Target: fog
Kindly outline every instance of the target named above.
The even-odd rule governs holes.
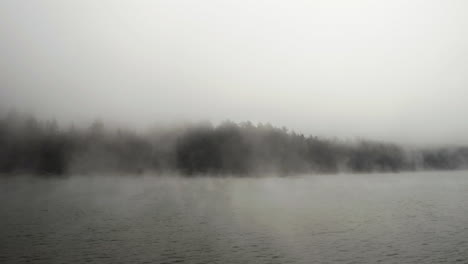
[[[215,176],[255,176],[272,174],[286,176],[310,173],[314,174],[391,172],[433,170],[459,170],[468,168],[468,147],[464,146],[412,148],[382,141],[356,140],[342,140],[330,138],[305,135],[267,124],[246,122],[238,123],[226,121],[216,126],[208,122],[187,124],[183,126],[157,127],[144,133],[139,133],[129,129],[110,128],[101,122],[95,122],[86,128],[72,126],[68,128],[61,127],[53,120],[38,120],[32,116],[11,112],[0,120],[0,176],[6,176],[26,174],[49,176],[84,174],[123,174],[130,175],[179,173],[186,176],[210,175]]]
[[[142,128],[160,122],[209,120],[216,123],[228,119],[235,121],[269,122],[308,134],[346,138],[365,138],[411,144],[468,144],[468,122],[459,115],[468,111],[467,99],[468,23],[466,16],[467,1],[404,0],[384,1],[228,1],[220,0],[184,1],[68,1],[56,0],[28,1],[2,0],[0,4],[0,108],[5,111],[12,109],[34,113],[41,118],[55,118],[63,124],[89,122],[97,118]]]

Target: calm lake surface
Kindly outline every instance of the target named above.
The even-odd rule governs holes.
[[[308,176],[287,178],[270,177],[260,178],[218,178],[139,177],[75,176],[65,179],[9,178],[0,180],[0,263],[456,263],[468,263],[468,171],[448,172],[352,175]]]

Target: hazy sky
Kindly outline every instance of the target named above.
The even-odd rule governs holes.
[[[183,120],[223,120],[267,122],[309,134],[335,136],[347,138],[362,137],[413,143],[468,143],[468,44],[468,1],[460,0],[345,0],[301,1],[209,0],[125,1],[107,0],[52,1],[0,0],[0,108],[33,112],[42,117],[54,117],[61,121],[83,121],[97,119],[129,122],[136,126],[160,121]]]

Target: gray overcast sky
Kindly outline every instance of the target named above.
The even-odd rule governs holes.
[[[264,1],[244,0],[154,1],[44,0],[40,1],[2,0],[0,6],[0,108],[33,112],[40,117],[54,117],[63,122],[100,119],[126,122],[138,126],[159,121],[182,120],[223,120],[269,122],[308,134],[335,136],[346,138],[362,137],[412,143],[468,143],[468,54],[468,0],[382,0]]]

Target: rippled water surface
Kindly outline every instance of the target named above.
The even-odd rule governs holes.
[[[0,263],[279,263],[468,263],[468,172],[449,172],[320,176],[308,176],[289,178],[236,178],[218,179],[212,178],[140,177],[76,176],[65,179],[8,178],[0,180]]]

